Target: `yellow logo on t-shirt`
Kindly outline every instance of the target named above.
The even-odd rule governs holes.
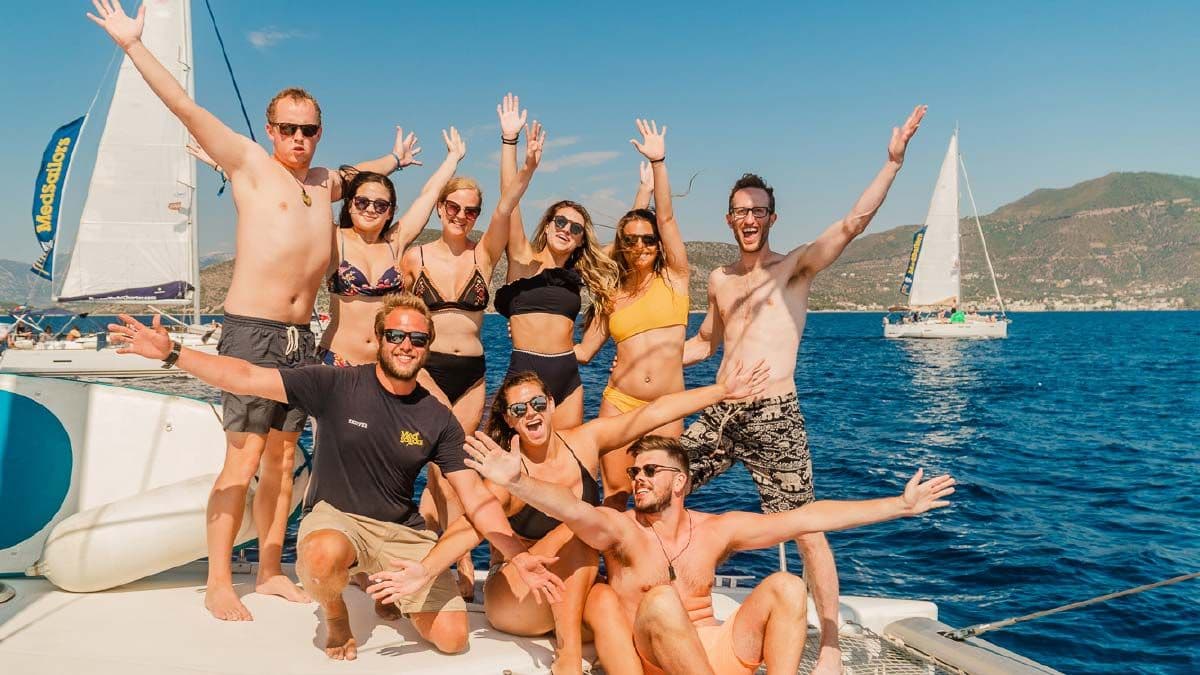
[[[400,443],[405,445],[416,446],[421,446],[425,444],[419,432],[407,431],[400,431]]]

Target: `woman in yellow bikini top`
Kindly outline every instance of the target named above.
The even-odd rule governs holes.
[[[664,395],[684,390],[682,357],[689,311],[689,268],[683,239],[673,212],[665,160],[665,125],[660,129],[654,122],[636,121],[644,140],[633,143],[650,164],[643,166],[643,180],[634,209],[618,220],[611,256],[619,268],[618,286],[612,296],[612,311],[606,314],[591,311],[583,339],[574,349],[581,364],[589,362],[611,336],[616,344],[616,360],[598,412],[601,417],[620,415]],[[625,470],[633,461],[625,452],[612,452],[603,457],[602,470],[606,505],[624,510],[631,487]],[[659,427],[652,433],[676,437],[683,432],[682,420]],[[652,190],[657,210],[646,210]]]

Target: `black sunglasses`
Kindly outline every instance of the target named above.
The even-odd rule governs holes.
[[[290,123],[272,122],[271,124],[276,127],[281,134],[288,137],[294,136],[295,132],[299,129],[305,138],[313,138],[320,130],[321,124],[302,124]]]
[[[526,413],[529,406],[532,406],[533,410],[538,413],[545,412],[548,406],[548,401],[546,395],[538,395],[525,402],[518,402],[509,404],[506,409],[512,415],[516,417],[523,417]]]
[[[631,480],[636,479],[643,470],[647,478],[652,478],[660,471],[668,471],[672,472],[683,473],[682,469],[668,466],[653,464],[646,464],[640,467],[638,466],[632,466],[626,469],[627,474]]]
[[[383,214],[392,208],[392,202],[384,199],[372,199],[361,196],[357,196],[352,199],[353,206],[360,212],[366,211],[369,206],[373,207],[374,212],[378,214]]]
[[[577,236],[584,234],[584,228],[583,224],[570,220],[563,216],[553,216],[552,221],[557,230],[565,230],[569,228],[570,234]]]
[[[451,200],[448,199],[443,202],[448,219],[453,219],[462,211],[464,219],[468,221],[475,221],[481,213],[481,208],[477,206],[473,207],[464,207]]]
[[[654,234],[622,234],[622,243],[624,247],[633,247],[640,241],[645,247],[655,247],[659,240],[658,236]]]
[[[408,337],[413,347],[420,348],[426,347],[430,341],[430,334],[426,332],[414,331],[405,331],[397,329],[385,329],[382,334],[383,338],[389,343],[394,344],[400,344]]]

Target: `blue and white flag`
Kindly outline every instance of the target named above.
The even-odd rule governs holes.
[[[58,128],[52,136],[43,155],[36,181],[32,211],[35,234],[43,251],[41,258],[31,267],[31,271],[48,280],[52,278],[53,253],[62,203],[62,194],[69,165],[86,115]]]

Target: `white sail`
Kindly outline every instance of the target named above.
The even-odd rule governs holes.
[[[909,306],[957,305],[960,297],[960,254],[958,200],[958,144],[956,131],[952,136],[938,177],[925,223],[925,229],[908,301]]]
[[[98,151],[73,251],[57,300],[129,301],[173,304],[188,303],[197,283],[194,225],[195,161],[184,149],[189,137],[187,130],[150,89],[127,56],[122,62]],[[146,14],[143,42],[192,97],[194,93],[189,0],[145,0]]]

